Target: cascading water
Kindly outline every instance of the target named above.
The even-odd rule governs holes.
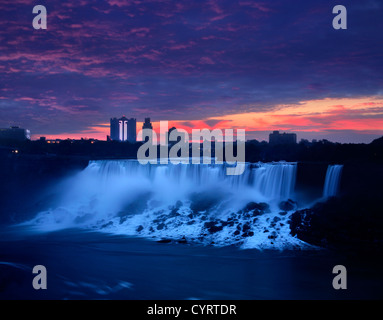
[[[323,197],[326,198],[332,197],[337,195],[339,191],[341,175],[343,167],[343,165],[329,165],[327,169],[323,193]]]
[[[296,165],[286,164],[280,163],[277,165],[271,165],[267,164],[261,166],[255,170],[254,185],[256,190],[262,194],[272,199],[288,199],[293,193],[295,185],[296,169]]]
[[[282,248],[301,245],[301,241],[291,236],[288,221],[292,211],[287,212],[280,209],[278,204],[293,197],[296,177],[296,163],[287,162],[246,164],[245,172],[238,176],[226,176],[226,165],[205,164],[153,165],[142,165],[134,160],[103,160],[90,162],[87,168],[61,186],[60,197],[56,207],[40,213],[26,224],[31,224],[39,230],[46,231],[77,227],[119,234],[143,236],[158,239],[186,239],[191,242],[220,245],[238,244],[248,248]]]

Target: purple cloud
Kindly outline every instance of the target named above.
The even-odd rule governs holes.
[[[383,8],[377,1],[368,1],[365,6],[353,0],[348,3],[350,29],[344,32],[336,32],[331,26],[333,1],[283,1],[213,0],[207,1],[111,0],[100,2],[88,0],[64,1],[53,0],[46,4],[48,12],[48,31],[34,30],[32,26],[32,5],[28,0],[6,1],[0,3],[0,127],[16,122],[42,134],[47,130],[52,133],[73,132],[105,122],[111,117],[123,114],[141,119],[147,116],[157,119],[191,121],[232,114],[270,110],[281,104],[297,103],[303,100],[339,97],[383,95],[383,65],[381,54],[383,48],[382,21]],[[57,127],[41,126],[53,117],[59,118]]]

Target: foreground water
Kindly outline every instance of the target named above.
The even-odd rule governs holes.
[[[321,250],[287,250],[281,251],[271,250],[261,251],[254,249],[243,250],[235,246],[219,247],[173,243],[161,243],[140,238],[110,235],[103,233],[71,229],[42,234],[29,233],[24,230],[10,228],[1,231],[0,246],[0,299],[7,299],[244,299],[381,299],[383,281],[380,273],[382,266],[370,261],[348,258],[337,253]],[[334,290],[332,286],[333,275],[332,268],[338,264],[346,265],[348,273],[348,290]],[[33,275],[32,268],[36,265],[44,265],[47,270],[47,290],[35,290],[32,286]]]

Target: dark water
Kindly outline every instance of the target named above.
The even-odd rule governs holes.
[[[322,250],[312,251],[289,250],[277,251],[242,250],[236,247],[218,247],[157,242],[133,237],[111,236],[103,233],[68,230],[42,234],[29,234],[19,230],[3,229],[0,238],[0,299],[212,299],[383,299],[382,289],[383,281],[381,274],[382,265],[375,261],[363,259],[349,258],[337,253]],[[340,263],[347,268],[347,290],[334,290],[332,286],[333,275],[332,268]],[[33,275],[32,268],[36,265],[44,265],[47,270],[47,290],[35,290],[32,286]]]

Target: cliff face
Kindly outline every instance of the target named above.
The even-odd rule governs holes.
[[[365,194],[373,195],[379,193],[383,196],[383,164],[360,162],[351,162],[349,163],[344,163],[341,176],[340,191],[340,195],[350,195],[361,196]],[[328,162],[299,162],[297,172],[296,191],[305,194],[313,200],[320,198],[322,195]]]
[[[340,193],[338,197],[326,199],[310,208],[297,211],[292,215],[290,223],[291,234],[308,243],[324,247],[360,254],[383,253],[383,183],[383,165],[374,163],[345,163],[343,169],[341,179]],[[322,186],[319,172],[323,173],[324,168],[320,165],[304,164],[300,165],[301,171],[298,175],[297,190],[313,190],[319,195]]]
[[[376,197],[364,194],[358,197],[345,195],[337,198],[328,199],[326,202],[318,203],[311,208],[297,211],[292,215],[290,223],[291,234],[308,243],[322,247],[340,250],[354,254],[360,254],[383,253],[383,224],[382,205],[381,201]]]
[[[82,157],[48,156],[42,155],[2,155],[0,158],[0,204],[0,223],[9,223],[22,221],[26,218],[31,217],[40,210],[46,208],[52,198],[53,194],[50,188],[63,178],[76,172],[80,171],[87,166],[89,159]]]

